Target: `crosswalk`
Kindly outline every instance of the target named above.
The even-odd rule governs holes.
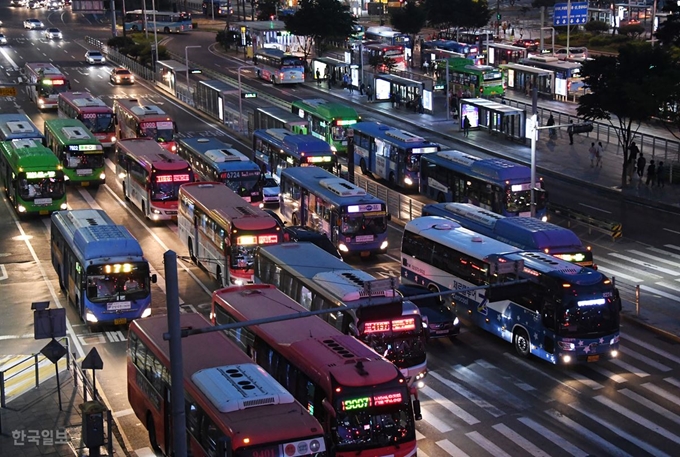
[[[680,356],[667,349],[625,334],[621,336],[621,358],[593,365],[570,367],[551,367],[534,359],[522,360],[512,353],[511,349],[493,362],[480,359],[453,364],[445,351],[428,354],[428,364],[431,368],[424,388],[419,391],[423,417],[418,423],[419,456],[434,457],[457,456],[556,456],[677,456],[677,446],[680,442],[680,379],[676,374],[680,368]]]

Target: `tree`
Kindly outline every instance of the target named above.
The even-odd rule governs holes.
[[[620,47],[618,56],[600,56],[583,63],[581,71],[588,92],[580,98],[576,113],[586,119],[604,119],[616,130],[619,143],[622,147],[624,162],[621,178],[622,187],[626,185],[626,168],[629,158],[628,149],[641,123],[659,114],[661,108],[668,100],[670,94],[674,93],[678,76],[677,68],[667,52],[660,48],[653,48],[647,44],[631,43]]]
[[[427,18],[427,13],[423,5],[416,5],[415,1],[410,0],[403,8],[394,10],[390,15],[390,20],[393,27],[400,32],[409,35],[411,39],[412,49],[415,45],[415,36],[419,33],[426,22]]]
[[[664,11],[672,13],[661,23],[659,25],[655,34],[656,37],[663,46],[671,46],[680,47],[680,6],[674,5],[671,3],[665,3]]]
[[[271,19],[271,17],[276,17],[277,11],[277,7],[280,3],[280,0],[259,0],[257,8],[257,21],[267,21]]]
[[[427,12],[427,17],[432,25],[447,28],[459,28],[476,29],[481,28],[487,25],[491,17],[492,13],[489,9],[487,0],[426,0],[425,5]]]
[[[598,35],[604,32],[608,32],[610,28],[609,24],[605,22],[601,21],[592,20],[583,25],[584,29],[588,32]]]
[[[306,60],[311,50],[311,42],[315,46],[317,55],[321,56],[328,50],[330,41],[339,40],[344,42],[354,31],[355,21],[348,6],[336,0],[302,0],[297,4],[301,7],[292,15],[285,19],[286,29],[293,34],[306,38],[308,46],[304,46]]]

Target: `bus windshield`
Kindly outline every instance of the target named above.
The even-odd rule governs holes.
[[[525,190],[506,192],[507,199],[506,206],[509,213],[529,212],[531,209],[531,192],[530,188]],[[544,191],[535,192],[536,206],[536,210],[542,210],[545,206],[545,202],[546,196]]]
[[[301,67],[303,66],[303,62],[302,58],[294,56],[285,56],[281,58],[281,67]]]
[[[98,265],[87,267],[87,296],[90,301],[95,302],[104,302],[114,300],[130,300],[146,298],[150,292],[149,270],[147,262],[141,262],[137,263],[131,263],[107,265]]]
[[[598,286],[592,286],[593,293],[586,293],[579,287],[579,295],[590,298],[582,298],[569,295],[564,297],[563,306],[557,316],[558,334],[562,336],[576,338],[593,338],[599,335],[606,335],[617,331],[619,327],[618,317],[618,300],[613,297],[603,297],[608,294],[614,295],[613,291],[602,292]]]
[[[384,214],[378,215],[369,215],[369,213],[364,213],[350,216],[346,215],[342,218],[341,232],[343,235],[350,236],[370,234],[376,235],[384,233],[386,230],[386,217]]]
[[[81,120],[84,125],[93,133],[106,133],[114,131],[114,116],[110,113],[99,113],[95,115],[93,114],[84,114]]]
[[[159,142],[169,142],[174,140],[174,127],[172,122],[168,121],[162,122],[147,122],[140,124],[141,136],[152,138]]]
[[[43,198],[57,199],[63,197],[65,193],[65,188],[63,179],[53,178],[21,179],[19,189],[20,197],[24,200],[37,200]]]
[[[334,141],[346,141],[347,127],[343,126],[332,126],[331,128],[331,132],[332,138]]]
[[[100,168],[104,166],[104,155],[102,150],[96,154],[87,154],[80,151],[67,151],[66,156],[66,167],[70,169],[87,169]]]
[[[66,92],[70,90],[69,84],[63,80],[56,80],[48,84],[44,83],[47,81],[44,81],[40,84],[38,84],[38,96],[45,97],[53,95],[57,95],[61,93]]]
[[[411,153],[406,155],[405,160],[405,164],[406,170],[414,172],[420,172],[420,160],[421,154],[415,154]]]
[[[259,192],[260,176],[259,174],[254,174],[251,176],[243,176],[243,173],[240,178],[236,179],[232,178],[226,180],[225,183],[227,187],[241,196],[250,196],[255,192]]]
[[[158,201],[177,200],[180,185],[190,180],[187,180],[182,182],[172,181],[172,175],[159,175],[151,187],[151,197],[153,201]],[[169,181],[162,178],[166,178],[170,177]]]
[[[423,333],[422,320],[410,317],[406,319],[398,319],[404,324],[402,329],[398,331],[394,330],[394,323],[388,327],[385,331],[378,331],[381,327],[382,322],[367,322],[362,325],[362,332],[366,332],[361,337],[362,341],[381,355],[394,363],[396,366],[401,367],[413,366],[424,362],[426,358],[425,348],[421,337]],[[370,328],[370,333],[366,330]]]

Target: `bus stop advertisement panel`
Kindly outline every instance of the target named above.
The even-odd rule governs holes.
[[[517,108],[509,106],[505,104],[493,102],[486,99],[475,98],[471,99],[461,99],[459,110],[461,114],[459,118],[459,126],[462,131],[465,115],[470,123],[471,129],[484,129],[493,134],[502,134],[508,139],[520,142],[525,142],[525,112]]]

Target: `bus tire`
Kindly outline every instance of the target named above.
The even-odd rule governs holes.
[[[164,33],[169,34],[170,32],[170,28],[166,26],[164,29]]]
[[[441,192],[439,192],[436,199],[438,203],[443,203],[445,202],[445,198],[443,193]]]
[[[393,172],[391,172],[388,179],[389,185],[390,187],[394,187],[396,183],[395,182],[395,177]]]
[[[123,188],[123,192],[125,201],[129,201],[130,200],[127,192],[127,188],[125,183],[123,182],[122,186]]]
[[[188,250],[190,257],[190,258],[194,264],[197,264],[197,259],[194,252],[193,247],[193,243],[191,239],[192,238],[188,238]]]
[[[148,412],[147,415],[146,425],[149,437],[149,442],[154,452],[158,455],[162,455],[162,451],[159,445],[157,440],[154,420],[150,412]]]
[[[292,219],[292,225],[295,226],[301,225],[297,214],[293,214]]]
[[[531,352],[531,344],[528,333],[523,329],[520,328],[514,331],[513,340],[514,344],[517,354],[523,358],[527,358]]]
[[[368,175],[368,170],[366,164],[365,159],[362,158],[360,161],[360,168],[363,175]]]

